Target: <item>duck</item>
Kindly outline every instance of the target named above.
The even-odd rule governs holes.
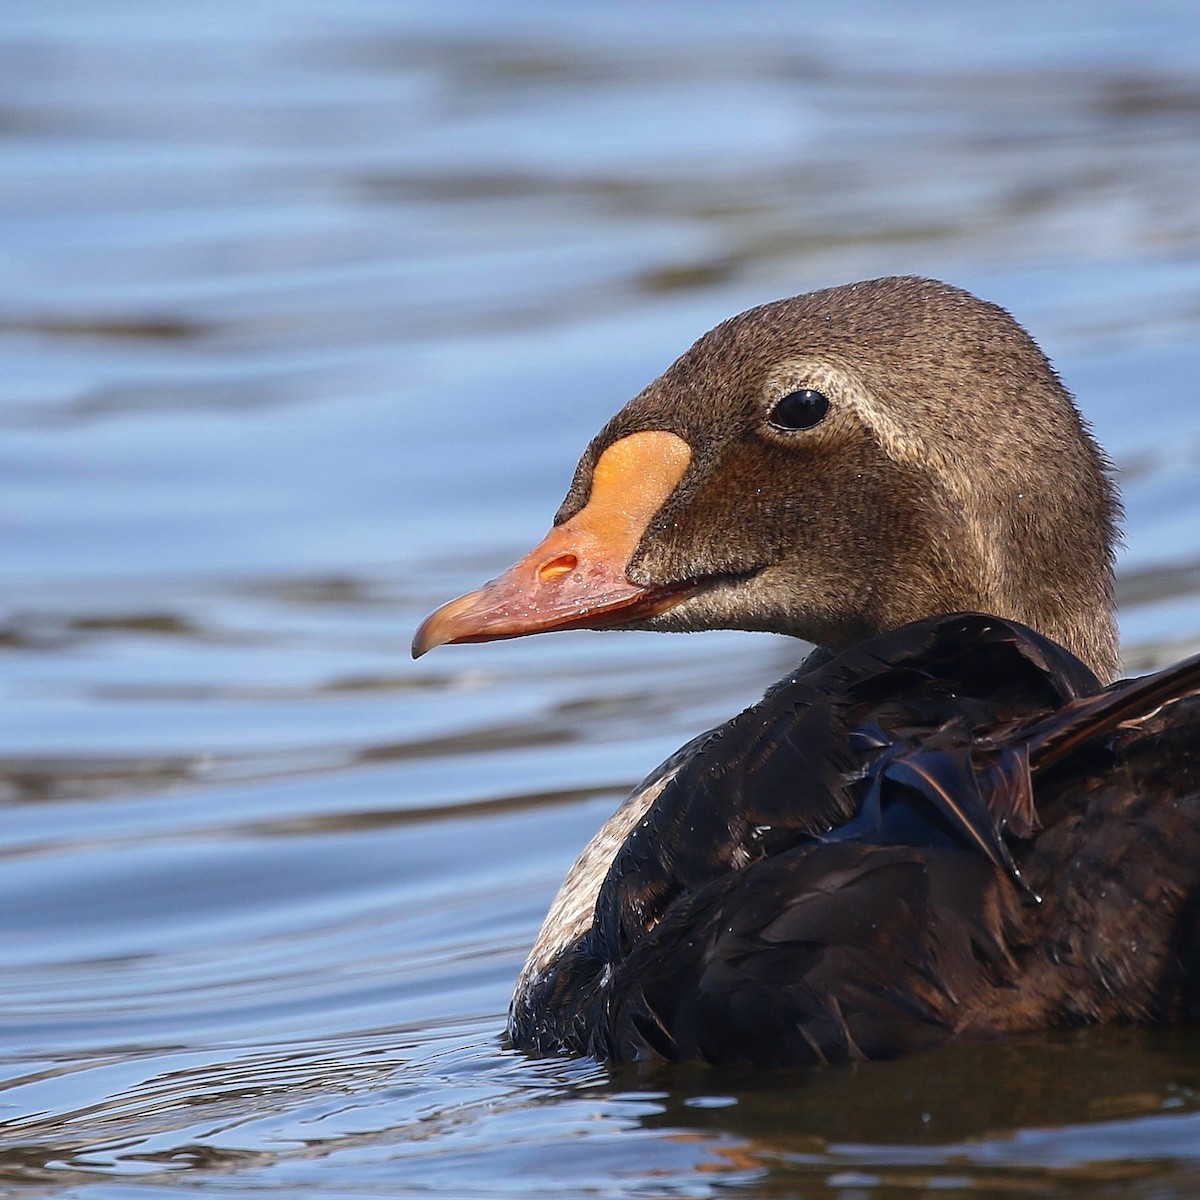
[[[586,448],[547,536],[507,572],[432,612],[415,633],[413,652],[565,629],[754,630],[789,635],[815,648],[757,704],[683,746],[631,793],[585,847],[563,881],[517,981],[508,1014],[508,1041],[520,1051],[622,1061],[798,1066],[896,1057],[952,1039],[981,1039],[1107,1023],[1195,1022],[1200,1006],[1200,656],[1137,679],[1120,679],[1113,579],[1121,507],[1112,467],[1043,351],[1005,309],[937,279],[889,277],[834,287],[752,308],[711,329],[606,424]]]

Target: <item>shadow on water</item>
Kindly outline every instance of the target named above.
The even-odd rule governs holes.
[[[1004,1043],[948,1046],[906,1061],[804,1072],[753,1073],[736,1071],[663,1073],[662,1112],[642,1119],[645,1126],[741,1139],[736,1148],[721,1151],[741,1168],[759,1167],[754,1194],[787,1196],[807,1184],[867,1188],[872,1195],[908,1195],[925,1188],[952,1195],[1104,1195],[1106,1186],[1169,1177],[1178,1186],[1200,1179],[1196,1134],[1200,1126],[1200,1043],[1190,1032],[1090,1031]]]

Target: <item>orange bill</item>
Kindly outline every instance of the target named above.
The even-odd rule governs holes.
[[[545,631],[624,624],[668,610],[695,589],[688,583],[656,588],[633,583],[626,575],[627,566],[648,525],[681,479],[692,457],[689,445],[675,434],[655,429],[632,434],[608,446],[596,462],[588,503],[569,520],[551,530],[539,545],[501,576],[437,609],[419,626],[411,646],[414,658],[441,644],[497,640]]]

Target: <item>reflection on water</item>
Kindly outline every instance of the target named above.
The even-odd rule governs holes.
[[[527,1062],[499,1042],[509,987],[563,868],[628,787],[687,737],[753,699],[799,655],[781,640],[728,634],[685,639],[574,635],[407,658],[412,627],[435,604],[495,573],[545,529],[583,444],[612,411],[714,321],[754,302],[830,283],[902,270],[943,275],[1008,305],[1041,337],[1123,471],[1129,520],[1120,591],[1127,666],[1143,669],[1200,648],[1200,413],[1193,401],[1200,342],[1200,26],[1184,0],[1123,7],[1070,1],[978,12],[927,5],[601,7],[256,0],[186,9],[133,0],[58,5],[12,0],[0,15],[0,340],[6,363],[0,415],[0,1192],[117,1195],[192,1185],[213,1194],[688,1195],[1195,1195],[1200,1042],[1189,1032],[1102,1031],[998,1046],[950,1047],[902,1064],[799,1073],[605,1070],[590,1062]]]

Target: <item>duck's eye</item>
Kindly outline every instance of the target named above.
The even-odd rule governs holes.
[[[778,428],[786,430],[798,430],[811,428],[820,422],[829,411],[829,401],[824,394],[813,389],[801,389],[783,396],[775,405],[769,415],[769,422]]]

